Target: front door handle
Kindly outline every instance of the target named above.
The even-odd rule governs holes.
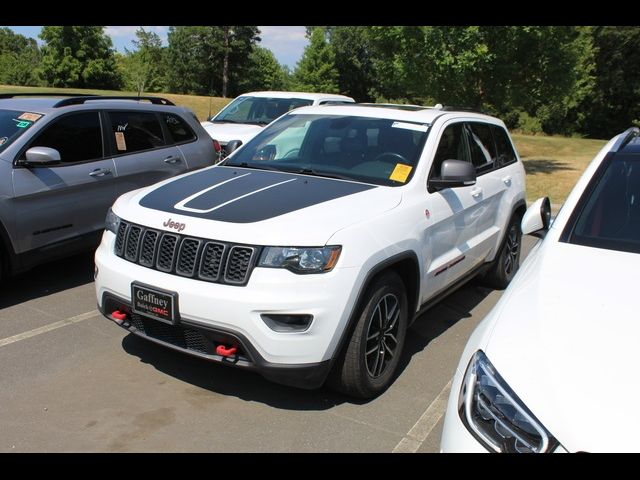
[[[170,164],[174,164],[179,163],[181,162],[181,158],[179,157],[170,156],[164,159],[164,161],[165,163]]]
[[[482,188],[476,188],[471,191],[471,193],[472,197],[477,198],[481,197],[483,191]]]
[[[512,181],[512,177],[509,175],[508,175],[504,177],[503,176],[502,180],[505,185],[510,186]]]
[[[88,174],[92,177],[102,177],[106,175],[111,174],[111,170],[109,169],[104,168],[100,169],[95,169]]]

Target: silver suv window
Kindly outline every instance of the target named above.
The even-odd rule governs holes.
[[[25,132],[44,115],[38,113],[9,110],[0,110],[0,152],[6,148]]]

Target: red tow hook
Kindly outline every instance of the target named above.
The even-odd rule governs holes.
[[[113,317],[119,323],[123,322],[127,317],[127,314],[120,311],[121,310],[116,310],[111,313],[112,318]]]
[[[220,355],[224,357],[229,357],[237,353],[237,347],[233,346],[229,348],[226,348],[225,345],[219,344],[216,349],[216,354]]]

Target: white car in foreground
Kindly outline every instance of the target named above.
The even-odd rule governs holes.
[[[223,156],[226,156],[226,146],[228,142],[236,140],[245,143],[261,131],[269,123],[291,110],[304,106],[344,103],[354,103],[354,99],[343,95],[318,93],[270,91],[246,93],[237,97],[219,112],[201,124],[210,136],[219,142],[223,150]]]
[[[544,236],[544,240],[536,245],[499,302],[475,330],[466,346],[453,380],[441,444],[442,452],[605,452],[640,451],[640,438],[637,434],[640,417],[635,401],[640,395],[640,383],[636,382],[640,336],[638,288],[634,282],[640,268],[640,130],[633,128],[613,138],[594,159],[573,190],[548,231],[548,201],[541,199],[529,208],[522,221],[522,232]]]

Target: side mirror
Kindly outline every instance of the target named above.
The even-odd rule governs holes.
[[[476,184],[476,172],[475,167],[471,163],[464,161],[452,159],[444,160],[441,166],[441,176],[432,178],[428,182],[428,187],[434,191],[450,188],[469,186]]]
[[[528,235],[532,235],[540,238],[544,237],[550,226],[551,218],[551,212],[550,201],[548,197],[542,197],[535,201],[526,211],[521,222],[521,229],[523,234]]]
[[[227,156],[237,149],[243,144],[241,140],[232,140],[227,143],[227,144],[225,148]]]
[[[272,160],[276,155],[276,145],[266,145],[256,153],[252,159],[254,161],[259,161]]]
[[[61,162],[61,157],[59,151],[55,149],[47,147],[38,146],[28,149],[25,153],[26,161],[24,162],[26,165],[37,166],[44,166],[57,164]]]

